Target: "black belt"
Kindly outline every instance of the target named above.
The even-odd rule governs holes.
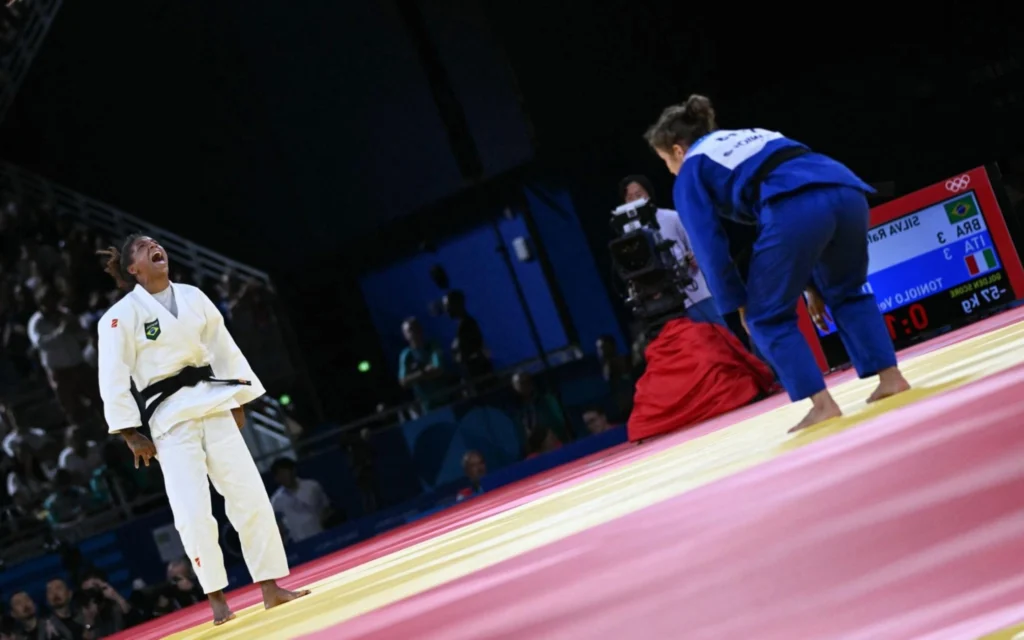
[[[760,167],[755,172],[750,180],[751,198],[750,202],[752,207],[756,207],[761,201],[760,190],[762,184],[773,171],[781,165],[793,159],[810,153],[810,150],[805,147],[797,147],[795,146],[782,149],[770,155]]]
[[[158,406],[169,397],[181,389],[187,387],[194,387],[202,381],[220,383],[231,386],[251,385],[251,382],[238,379],[219,379],[214,377],[212,368],[209,364],[201,367],[186,367],[175,375],[152,384],[140,392],[136,392],[136,399],[139,405],[141,421],[144,428],[149,429],[149,421]]]

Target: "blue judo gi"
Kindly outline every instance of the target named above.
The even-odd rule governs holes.
[[[869,212],[866,195],[874,190],[843,165],[775,132],[761,129],[718,130],[696,141],[688,151],[674,185],[674,201],[720,312],[724,315],[744,306],[751,337],[795,402],[826,389],[823,376],[797,323],[797,304],[808,282],[814,282],[831,311],[840,336],[860,377],[869,377],[896,364],[895,351],[874,296],[864,292],[868,265],[867,235]],[[753,248],[746,284],[739,276],[719,216],[758,226],[759,233]]]

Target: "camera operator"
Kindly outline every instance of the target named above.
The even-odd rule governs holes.
[[[770,394],[775,386],[773,371],[741,342],[742,326],[735,330],[718,312],[708,284],[693,259],[690,241],[677,212],[656,207],[650,182],[644,176],[629,176],[620,183],[620,196],[625,203],[614,210],[611,224],[618,237],[609,244],[618,277],[627,283],[626,303],[640,322],[647,343],[644,349],[646,369],[636,384],[627,432],[632,442],[692,425],[728,412]]]
[[[665,240],[674,241],[671,251],[680,262],[685,264],[692,281],[686,288],[687,299],[686,303],[687,317],[696,322],[710,322],[724,326],[728,326],[717,309],[710,290],[695,260],[688,236],[676,211],[658,208],[656,214],[661,236]],[[629,175],[619,183],[619,194],[624,204],[644,199],[656,205],[653,187],[649,179],[641,175]]]

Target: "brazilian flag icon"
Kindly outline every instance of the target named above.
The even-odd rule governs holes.
[[[951,224],[956,224],[977,215],[979,212],[978,208],[972,196],[968,195],[944,204],[948,219]]]
[[[144,332],[147,340],[154,341],[161,335],[161,329],[159,319],[156,319],[151,322],[144,323]]]

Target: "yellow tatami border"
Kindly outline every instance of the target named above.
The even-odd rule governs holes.
[[[786,433],[808,410],[807,402],[787,405],[625,465],[520,506],[385,556],[312,584],[312,595],[269,612],[255,606],[240,612],[237,619],[217,629],[210,623],[170,636],[180,640],[206,638],[292,638],[311,633],[415,595],[513,557],[705,485],[854,426],[887,411],[1002,371],[1024,361],[1024,322],[908,359],[900,364],[915,390],[870,406],[863,403],[876,382],[853,380],[835,386],[832,391],[846,415],[793,437]]]

